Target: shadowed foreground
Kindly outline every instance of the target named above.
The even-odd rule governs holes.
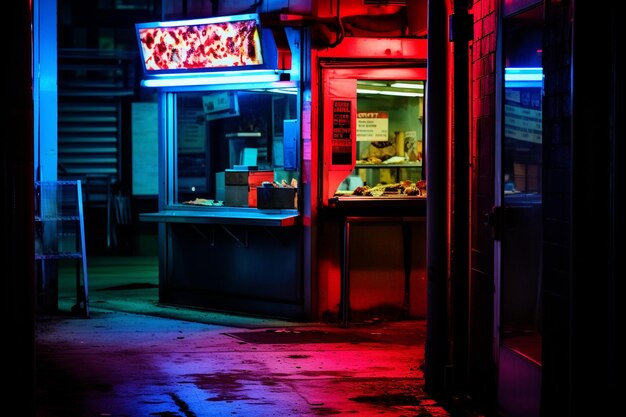
[[[425,321],[409,321],[365,323],[343,328],[335,324],[297,323],[192,310],[157,305],[156,262],[140,258],[127,264],[95,263],[90,267],[90,319],[71,312],[74,301],[71,279],[66,287],[60,279],[59,314],[38,315],[36,340],[37,358],[37,417],[106,416],[260,416],[324,416],[329,415],[445,417],[453,415],[424,393],[421,366],[424,356]]]

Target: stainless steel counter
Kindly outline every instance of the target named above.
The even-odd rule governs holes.
[[[285,227],[294,226],[299,223],[299,215],[298,211],[294,209],[270,210],[265,210],[253,208],[231,207],[179,207],[151,213],[141,213],[139,217],[141,221],[167,223],[211,224],[224,225],[271,226],[276,227]]]

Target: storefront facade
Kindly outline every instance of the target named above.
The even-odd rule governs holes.
[[[265,63],[203,69],[164,69],[159,60],[181,59],[173,53],[156,56],[149,50],[143,52],[147,65],[142,86],[156,90],[159,103],[159,212],[140,214],[140,220],[159,223],[160,299],[162,303],[251,314],[311,320],[340,320],[345,325],[359,314],[361,319],[426,317],[425,227],[426,221],[425,138],[426,39],[406,35],[400,22],[394,29],[396,37],[346,36],[335,48],[316,38],[314,25],[286,15],[260,14],[184,21],[142,23],[137,25],[140,47],[157,50],[158,42],[174,32],[199,34],[226,25],[256,24]],[[351,234],[345,232],[350,223],[356,223]],[[262,196],[271,191],[271,201]]]
[[[619,357],[617,346],[617,278],[626,275],[617,250],[624,237],[623,204],[617,195],[624,187],[623,168],[617,163],[625,153],[620,142],[623,84],[618,77],[623,48],[617,41],[622,30],[613,4],[602,9],[578,1],[428,2],[428,38],[419,32],[405,41],[388,32],[378,43],[368,38],[361,42],[377,51],[369,65],[354,38],[333,44],[332,30],[327,45],[314,44],[313,25],[293,22],[283,24],[293,59],[289,79],[266,80],[258,84],[149,87],[158,92],[160,138],[159,213],[145,213],[145,220],[160,223],[161,300],[175,304],[313,320],[327,317],[349,323],[353,313],[380,312],[383,305],[401,317],[426,317],[428,324],[425,376],[429,390],[451,397],[470,399],[492,415],[510,416],[563,415],[609,415],[616,407]],[[332,212],[341,206],[352,181],[369,183],[371,173],[354,172],[360,157],[356,113],[378,128],[388,111],[388,134],[419,131],[420,105],[424,111],[422,172],[406,179],[416,183],[427,178],[426,208],[389,205],[380,224],[351,223],[345,219],[370,216],[370,207],[347,207],[355,213]],[[226,201],[226,170],[242,163],[243,151],[231,163],[230,142],[257,140],[256,162],[275,163],[274,156],[283,155],[280,182],[298,181],[297,204],[262,215],[251,204],[247,182],[227,183],[238,205],[212,207],[208,201]],[[401,127],[381,99],[379,109],[362,105],[356,86],[381,81],[405,81],[424,86],[423,102],[414,106],[416,119]],[[279,111],[285,115],[268,131],[276,137],[283,132],[283,153],[278,153],[257,135],[227,126],[232,117],[212,118],[209,103],[226,104],[219,112],[235,110],[231,93],[236,91],[240,115],[243,107]],[[378,298],[367,295],[377,279],[359,268],[358,262],[368,260],[370,269],[388,245],[362,245],[388,235],[394,248],[405,247],[405,225],[410,231],[412,246],[410,262],[397,251],[375,275],[387,274],[394,289]],[[520,72],[515,86],[510,68],[539,68],[535,62],[516,64],[517,52],[541,53],[542,86],[537,85],[536,72]],[[285,166],[285,135],[297,120],[296,164]],[[541,136],[520,137],[519,114],[527,114],[535,129],[541,110]],[[332,16],[338,10],[326,2],[293,14]],[[525,222],[503,230],[500,215],[508,210]],[[215,135],[223,146],[215,160],[206,156]],[[370,251],[371,259],[356,256],[344,246],[347,238],[354,250]],[[51,149],[44,136],[35,136],[36,149]],[[342,13],[361,14],[361,2],[352,10],[342,1]],[[35,116],[37,131],[47,132],[48,124]],[[506,183],[507,167],[512,169],[515,186]],[[55,158],[43,158],[42,165],[57,167]],[[217,186],[224,171],[223,200]],[[543,98],[539,107],[534,97],[539,87]],[[268,91],[277,86],[297,94]],[[345,125],[346,109],[356,110]],[[596,42],[580,42],[592,33]],[[216,195],[198,195],[210,187]],[[207,129],[219,120],[221,130]],[[11,283],[24,282],[20,274]]]

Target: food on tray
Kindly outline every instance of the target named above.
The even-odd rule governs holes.
[[[415,185],[419,190],[420,191],[420,195],[425,197],[427,194],[427,182],[424,180],[420,180],[422,181],[418,181]]]
[[[382,162],[382,160],[380,158],[372,156],[370,156],[365,159],[357,161],[357,164],[381,164]]]
[[[403,145],[399,139],[403,135],[398,135],[388,141],[374,141],[359,146],[357,165],[371,165],[382,164],[386,165],[393,164],[420,164],[422,160],[421,150],[422,144],[421,140],[418,141],[414,136],[415,132],[409,132],[412,136],[405,136],[405,141]],[[402,149],[397,147],[402,146]]]
[[[381,161],[383,161],[397,154],[395,144],[389,141],[372,141],[367,148],[360,156],[362,160],[368,160],[368,158],[376,158]]]
[[[391,157],[382,162],[384,164],[393,164],[402,163],[406,162],[406,161],[405,157],[401,156],[395,156]]]
[[[367,196],[372,196],[376,197],[385,195],[412,196],[419,196],[426,197],[426,181],[418,181],[416,184],[409,180],[405,180],[399,183],[385,184],[379,184],[373,187],[365,185],[364,186],[356,187],[351,194],[342,193],[342,195]]]
[[[187,205],[191,205],[210,206],[222,206],[224,202],[210,199],[196,198],[192,200],[182,202],[182,204]]]
[[[411,196],[417,196],[421,195],[419,188],[414,185],[411,185],[405,188],[405,194]]]

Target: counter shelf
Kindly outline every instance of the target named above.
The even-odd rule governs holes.
[[[299,222],[299,212],[295,209],[263,209],[239,207],[197,207],[181,206],[166,209],[158,212],[148,213],[141,213],[139,216],[140,220],[149,222],[170,223],[207,224],[223,225],[258,226],[285,227],[296,226]]]
[[[391,163],[387,164],[383,163],[378,164],[362,163],[356,163],[354,166],[355,169],[372,168],[385,168],[389,169],[396,168],[422,168],[422,162],[409,163],[411,162],[407,162],[405,163]]]
[[[160,238],[166,245],[167,252],[161,256],[159,268],[159,302],[165,305],[181,305],[219,311],[231,311],[248,314],[301,318],[303,314],[299,257],[301,234],[301,215],[297,209],[264,209],[231,206],[211,207],[185,206],[181,204],[168,206],[157,212],[147,212],[139,215],[139,220],[158,224]]]
[[[329,211],[341,216],[350,215],[348,216],[358,215],[379,216],[383,215],[400,216],[406,215],[411,216],[425,216],[426,208],[426,197],[391,194],[377,196],[360,196],[348,195],[331,197],[328,202]]]

